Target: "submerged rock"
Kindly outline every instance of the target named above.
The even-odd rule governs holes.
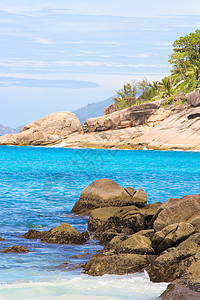
[[[0,237],[0,241],[5,241],[5,239]]]
[[[24,235],[24,238],[33,239],[41,239],[41,242],[51,243],[66,244],[82,244],[86,243],[89,238],[89,236],[88,232],[79,233],[78,231],[73,228],[70,224],[66,223],[62,223],[62,224],[48,231],[38,232],[40,231],[33,230],[29,230],[29,232]]]
[[[135,205],[141,207],[145,206],[147,203],[147,194],[141,189],[132,195],[119,185],[115,182],[109,179],[101,179],[95,181],[84,189],[81,194],[79,199],[74,206],[71,213],[80,214],[89,214],[90,211],[97,208],[119,206],[126,206]]]
[[[28,253],[29,251],[26,247],[22,246],[13,246],[9,247],[1,251],[3,253]]]

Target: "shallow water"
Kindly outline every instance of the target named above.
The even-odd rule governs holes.
[[[97,241],[91,240],[85,245],[80,246],[44,244],[37,241],[25,240],[21,236],[31,228],[35,228],[39,230],[47,230],[58,225],[63,222],[67,222],[80,231],[84,231],[87,227],[87,217],[71,216],[70,211],[77,200],[83,188],[96,179],[105,178],[113,179],[123,186],[131,186],[137,189],[141,187],[146,190],[148,197],[148,204],[159,201],[163,202],[171,197],[181,197],[187,194],[195,194],[200,192],[200,153],[196,152],[125,151],[115,150],[77,149],[26,147],[16,147],[2,146],[0,150],[0,199],[1,203],[0,218],[0,236],[7,240],[0,243],[0,250],[12,245],[25,245],[31,252],[27,254],[1,254],[0,279],[0,299],[91,299],[118,299],[153,299],[164,291],[166,284],[151,284],[147,274],[141,274],[126,276],[106,276],[94,278],[81,274],[81,270],[71,271],[69,272],[58,267],[64,262],[75,263],[84,263],[88,259],[71,259],[72,255],[88,252],[92,254],[101,248]]]

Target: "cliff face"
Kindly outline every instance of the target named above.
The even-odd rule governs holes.
[[[197,90],[184,96],[188,103],[175,106],[173,105],[166,107],[163,104],[163,100],[131,107],[124,110],[115,112],[101,117],[87,120],[82,129],[81,124],[74,114],[65,112],[53,114],[25,126],[19,134],[7,135],[0,137],[0,145],[52,145],[56,144],[68,147],[82,147],[109,148],[132,149],[153,149],[168,150],[172,149],[191,150],[196,150],[200,151],[200,90]]]

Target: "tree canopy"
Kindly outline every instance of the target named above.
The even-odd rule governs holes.
[[[200,30],[196,30],[195,32],[180,38],[173,43],[173,51],[170,57],[169,61],[173,68],[171,73],[175,75],[173,76],[178,76],[179,74],[179,78],[185,79],[188,76],[193,76],[198,85],[198,83],[200,76]]]
[[[139,81],[133,81],[124,85],[123,89],[116,91],[118,95],[114,98],[117,109],[120,110],[140,103],[154,101],[162,98],[166,99],[166,103],[169,104],[173,103],[174,99],[181,93],[187,93],[195,89],[200,86],[200,30],[196,30],[195,32],[185,36],[178,39],[173,43],[173,49],[172,53],[169,57],[169,62],[172,66],[171,75],[163,78],[160,82],[156,81],[151,83],[145,78]]]

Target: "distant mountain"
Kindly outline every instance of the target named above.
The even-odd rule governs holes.
[[[81,108],[74,111],[72,112],[75,114],[82,124],[88,119],[91,118],[99,117],[104,115],[104,110],[105,108],[113,103],[114,103],[113,97],[111,97],[103,101],[95,103],[91,103]]]
[[[16,133],[17,132],[13,129],[9,127],[5,126],[1,124],[0,125],[0,135],[11,134],[12,134]]]
[[[20,126],[19,126],[14,129],[18,134],[24,126],[24,125]]]

